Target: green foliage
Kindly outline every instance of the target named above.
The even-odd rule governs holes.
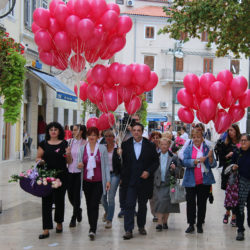
[[[148,103],[147,103],[145,98],[145,94],[141,96],[142,100],[142,104],[140,109],[141,110],[137,111],[137,113],[140,117],[140,119],[141,123],[145,126],[147,126],[147,111]]]
[[[22,56],[24,49],[19,43],[15,43],[13,39],[8,37],[8,33],[4,33],[3,31],[0,31],[0,96],[4,96],[4,102],[2,107],[4,110],[4,121],[13,124],[17,122],[20,116],[22,101],[23,89],[23,85],[25,77],[25,67],[26,59]]]
[[[209,47],[213,41],[217,46],[216,56],[224,56],[231,52],[238,58],[242,52],[246,57],[250,57],[250,21],[249,17],[250,9],[250,5],[249,0],[244,0],[240,1],[234,0],[192,0],[194,1],[186,0],[174,0],[171,8],[163,7],[164,11],[169,18],[166,26],[157,33],[159,34],[170,33],[170,37],[178,40],[182,31],[188,34],[188,38],[184,42],[188,41],[191,38],[200,38],[202,32],[206,31],[208,34],[208,45]]]
[[[81,117],[84,121],[85,120],[86,114],[86,112],[93,113],[95,113],[96,117],[99,117],[100,115],[100,111],[97,106],[88,99],[87,100],[83,102],[82,100],[81,103],[81,104],[83,108],[83,113],[82,111]]]

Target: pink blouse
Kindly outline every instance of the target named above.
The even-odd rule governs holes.
[[[194,171],[195,181],[196,185],[202,184],[203,182],[203,176],[201,167],[197,167],[197,165],[194,169]],[[192,159],[196,159],[197,157],[197,149],[194,147],[193,146],[192,153]]]

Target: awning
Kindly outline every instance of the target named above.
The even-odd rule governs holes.
[[[147,121],[154,121],[167,122],[168,118],[168,117],[161,114],[155,113],[148,113],[147,117]]]
[[[56,98],[59,99],[60,99],[73,102],[77,102],[77,97],[73,91],[67,86],[54,76],[36,69],[32,67],[27,67],[30,73],[35,77],[46,84],[51,88],[56,91]]]

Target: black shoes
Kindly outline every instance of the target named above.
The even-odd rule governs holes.
[[[73,215],[72,217],[69,225],[70,228],[76,227],[76,219]]]
[[[238,232],[236,238],[237,241],[243,241],[244,239],[244,232]]]
[[[128,231],[124,234],[123,239],[126,240],[131,240],[129,239],[133,238],[133,233],[129,231]]]
[[[168,229],[168,224],[166,223],[163,224],[163,229]]]
[[[139,228],[138,230],[141,235],[147,235],[147,230],[146,232],[145,228]]]
[[[93,241],[95,240],[95,236],[96,234],[94,232],[90,231],[88,237],[89,235],[90,240]]]
[[[202,226],[197,226],[197,233],[203,233],[203,229]]]
[[[190,226],[186,229],[185,233],[193,233],[195,230],[193,225],[188,225]]]
[[[56,228],[56,233],[62,233],[63,231],[62,227],[61,229]]]
[[[163,227],[161,224],[159,224],[156,226],[156,230],[159,232],[162,231]]]
[[[39,235],[39,239],[44,239],[49,237],[50,236],[49,232],[48,234],[41,234]]]
[[[79,223],[82,221],[82,209],[80,208],[76,218]]]
[[[124,211],[122,209],[118,214],[118,218],[123,218],[124,216]]]

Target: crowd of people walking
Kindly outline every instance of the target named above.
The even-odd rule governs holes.
[[[244,240],[244,208],[247,207],[247,223],[250,228],[250,136],[246,134],[241,134],[238,126],[234,123],[221,137],[213,148],[211,141],[204,139],[205,131],[204,125],[200,123],[194,126],[189,136],[184,126],[174,137],[171,131],[164,132],[152,131],[148,138],[143,136],[144,128],[137,117],[130,125],[122,143],[118,143],[115,132],[111,129],[104,131],[100,131],[95,127],[87,128],[80,124],[70,127],[73,131],[69,132],[69,127],[63,128],[59,123],[55,122],[50,123],[46,126],[45,139],[38,144],[37,160],[41,166],[46,163],[46,168],[60,170],[59,177],[63,185],[55,190],[48,196],[42,198],[42,211],[43,233],[39,235],[39,239],[44,239],[50,237],[49,230],[53,229],[52,210],[52,205],[55,205],[54,221],[56,222],[56,233],[63,233],[65,195],[67,191],[69,201],[72,206],[72,215],[69,227],[76,227],[85,217],[82,213],[81,198],[84,193],[86,204],[90,240],[94,240],[96,236],[99,213],[99,206],[101,202],[104,209],[103,219],[106,229],[111,229],[116,205],[114,200],[119,186],[119,201],[121,210],[118,214],[118,218],[124,218],[124,240],[132,239],[135,226],[135,216],[139,234],[148,235],[146,230],[147,204],[149,200],[153,221],[157,223],[155,228],[158,233],[169,228],[168,219],[171,213],[180,213],[180,202],[186,201],[186,212],[188,228],[184,231],[188,234],[196,232],[203,233],[208,199],[212,203],[212,186],[215,182],[212,169],[216,167],[221,168],[221,187],[225,192],[225,214],[221,221],[227,225],[231,216],[231,226],[238,228],[236,240]]]

